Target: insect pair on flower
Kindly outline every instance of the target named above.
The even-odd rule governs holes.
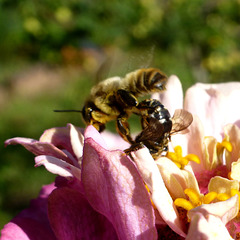
[[[190,113],[182,109],[176,110],[172,118],[167,109],[157,99],[146,99],[139,102],[138,97],[156,92],[160,92],[166,90],[167,76],[158,69],[152,68],[148,68],[144,69],[140,69],[129,73],[123,78],[117,77],[108,78],[100,82],[91,89],[90,95],[81,112],[84,120],[87,125],[92,125],[100,132],[105,129],[105,124],[112,120],[116,120],[116,128],[121,137],[126,141],[132,145],[124,151],[128,154],[145,146],[148,148],[152,156],[156,158],[166,151],[168,151],[168,144],[171,139],[171,135],[185,129],[191,124],[193,119]],[[131,135],[128,119],[132,113],[140,116],[142,130],[134,139]]]

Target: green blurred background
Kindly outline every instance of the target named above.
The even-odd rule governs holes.
[[[34,156],[20,146],[11,146],[4,148],[4,141],[9,138],[19,136],[38,139],[44,129],[56,126],[64,126],[69,122],[80,126],[84,126],[78,113],[54,113],[52,109],[81,109],[85,98],[91,87],[99,79],[117,75],[124,75],[135,68],[153,66],[159,68],[168,75],[174,74],[178,75],[182,82],[184,90],[196,82],[209,82],[238,81],[240,73],[240,0],[200,0],[191,1],[183,0],[170,0],[166,1],[148,0],[80,0],[44,0],[40,1],[32,0],[0,0],[0,138],[1,142],[0,193],[0,228],[21,210],[29,205],[29,200],[37,196],[42,185],[54,181],[54,176],[46,171],[43,167],[34,168]]]

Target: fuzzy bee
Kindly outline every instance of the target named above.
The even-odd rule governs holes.
[[[87,125],[92,125],[100,132],[104,130],[106,123],[112,120],[116,120],[116,128],[118,132],[122,137],[125,140],[131,144],[135,143],[130,134],[129,125],[127,121],[129,117],[132,113],[142,116],[142,109],[138,107],[139,104],[138,97],[155,92],[159,92],[165,90],[165,86],[167,81],[167,76],[158,69],[152,68],[148,68],[144,69],[139,69],[133,72],[128,73],[124,78],[117,77],[109,78],[100,82],[91,89],[90,95],[81,112],[84,120]]]
[[[143,129],[140,134],[136,136],[134,143],[132,143],[131,147],[125,150],[126,153],[129,154],[133,151],[135,151],[145,146],[148,148],[151,154],[155,159],[160,156],[163,152],[168,151],[168,144],[171,139],[171,135],[184,130],[192,123],[193,119],[192,114],[187,111],[183,109],[177,109],[174,114],[172,119],[169,112],[158,100],[154,99],[148,99],[144,100],[138,104],[138,108],[141,113],[142,129]]]

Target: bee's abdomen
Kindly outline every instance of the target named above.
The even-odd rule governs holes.
[[[162,91],[166,89],[167,76],[159,70],[154,68],[149,68],[147,69],[140,69],[126,75],[125,80],[128,80],[129,86],[128,85],[129,90],[137,95],[141,95],[145,93],[150,93]]]

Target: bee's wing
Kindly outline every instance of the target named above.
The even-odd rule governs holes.
[[[158,138],[159,140],[159,135],[160,137],[163,133],[164,128],[162,124],[155,118],[150,118],[149,123],[136,138],[136,141],[139,142],[143,142],[147,140],[153,141],[157,141]]]
[[[171,134],[173,134],[186,129],[192,123],[193,119],[193,118],[192,114],[187,111],[183,109],[176,109],[172,119],[172,127]]]

